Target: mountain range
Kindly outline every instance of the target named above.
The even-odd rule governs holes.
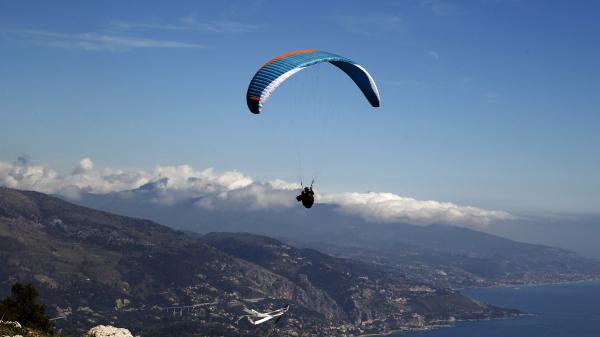
[[[211,233],[203,235],[178,231],[149,220],[118,215],[73,204],[41,193],[0,188],[0,296],[6,296],[13,282],[30,282],[37,288],[57,328],[68,335],[79,335],[96,324],[110,324],[124,327],[144,336],[190,336],[194,335],[219,336],[258,336],[278,329],[281,333],[297,336],[353,335],[386,332],[399,329],[420,329],[461,320],[513,317],[521,313],[514,310],[499,308],[481,303],[462,295],[458,291],[421,282],[398,270],[387,267],[328,255],[311,248],[299,248],[272,238],[248,233]],[[242,318],[244,307],[262,311],[279,307],[285,304],[291,304],[290,313],[277,325],[252,326]]]
[[[216,231],[247,232],[269,236],[299,247],[314,248],[332,255],[384,265],[401,271],[415,279],[442,287],[459,288],[465,287],[574,281],[599,278],[600,274],[600,264],[598,260],[582,257],[570,251],[544,245],[519,242],[467,228],[440,224],[421,226],[405,223],[377,223],[340,212],[335,205],[317,204],[310,210],[300,208],[246,209],[242,208],[214,209],[201,206],[202,197],[181,198],[173,202],[163,203],[165,182],[157,181],[133,190],[103,194],[82,194],[71,202],[120,214],[151,219],[176,229],[203,234]]]

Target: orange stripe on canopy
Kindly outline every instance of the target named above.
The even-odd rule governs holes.
[[[276,57],[270,60],[266,63],[259,69],[261,69],[278,60],[284,58],[288,56],[299,54],[315,52],[319,51],[318,50],[310,49],[306,49],[304,50],[300,50],[286,53]]]

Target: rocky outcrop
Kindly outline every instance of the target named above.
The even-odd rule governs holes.
[[[83,337],[134,337],[129,330],[122,328],[112,327],[114,326],[97,325],[99,326],[94,327],[87,332]]]
[[[4,321],[0,320],[0,325],[8,326],[13,327],[19,329],[21,328],[21,324],[19,322],[15,321]]]

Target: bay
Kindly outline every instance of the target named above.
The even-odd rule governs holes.
[[[465,289],[461,292],[480,301],[502,307],[518,309],[533,315],[513,319],[480,321],[459,322],[451,327],[418,332],[396,333],[390,336],[403,337],[539,337],[600,337],[600,282],[587,282],[585,283],[575,283],[517,287]]]

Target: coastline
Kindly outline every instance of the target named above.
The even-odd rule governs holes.
[[[365,337],[388,336],[398,333],[421,332],[444,328],[456,328],[456,323],[473,322],[498,321],[501,320],[510,320],[514,319],[539,316],[537,314],[525,312],[521,312],[513,317],[503,317],[480,319],[456,319],[455,321],[432,325],[421,328],[410,327],[390,330],[383,333],[371,333],[357,335],[360,337]],[[461,291],[471,289],[479,290],[490,289],[511,289],[518,290],[518,288],[529,288],[560,285],[579,285],[583,284],[600,285],[600,279],[589,279],[587,280],[569,281],[553,282],[518,284],[510,284],[476,287],[472,287],[457,289]]]
[[[439,325],[434,325],[421,328],[407,328],[395,329],[388,331],[384,333],[374,333],[357,335],[357,337],[369,337],[384,336],[388,336],[397,333],[412,332],[416,332],[427,331],[442,328],[449,328],[453,327],[453,324],[441,324]],[[459,322],[458,320],[454,322]]]
[[[422,328],[413,328],[415,327],[407,328],[395,329],[382,333],[373,333],[357,335],[357,337],[367,337],[388,336],[396,333],[419,332],[429,331],[438,329],[447,328],[451,328],[455,327],[456,323],[473,322],[479,322],[501,320],[508,320],[523,317],[532,316],[536,316],[533,314],[524,313],[513,317],[500,317],[496,318],[476,319],[465,319],[461,320],[457,319],[451,322],[446,322],[446,323],[430,325]]]
[[[491,289],[510,288],[533,287],[543,286],[558,285],[581,284],[589,283],[592,284],[600,283],[600,278],[595,279],[587,279],[583,280],[563,281],[549,282],[531,283],[513,283],[501,284],[485,286],[479,286],[459,288],[453,288],[453,290],[460,291],[471,289]]]

